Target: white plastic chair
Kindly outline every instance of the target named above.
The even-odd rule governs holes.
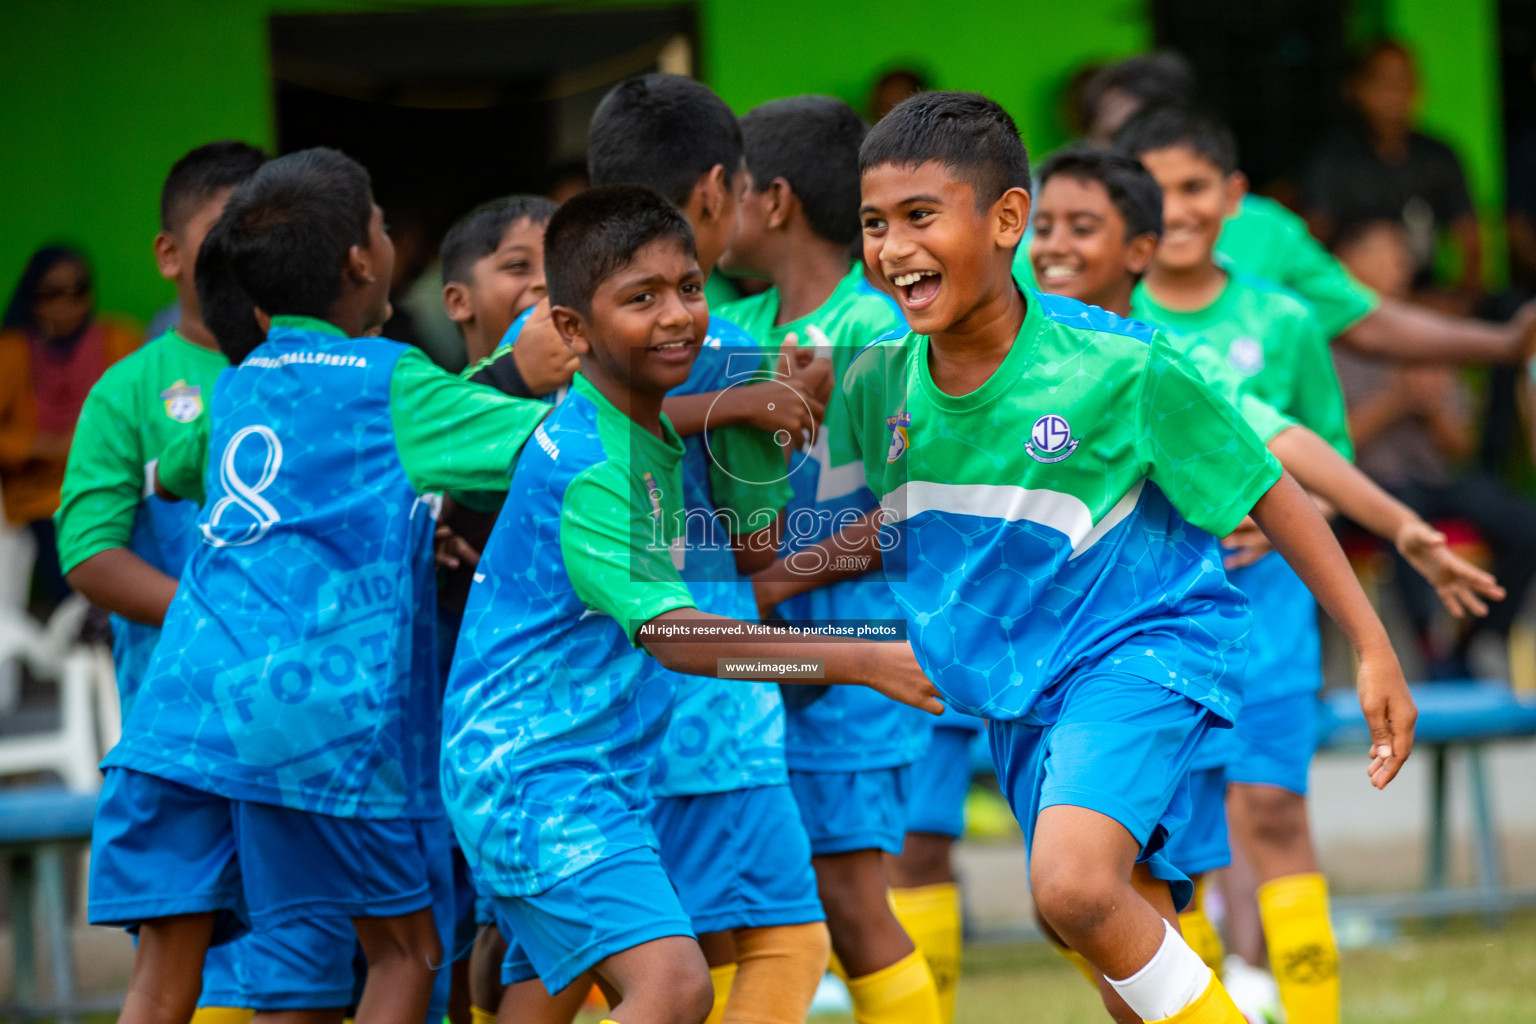
[[[56,611],[44,627],[24,615],[0,612],[0,662],[16,659],[24,662],[35,677],[58,681],[60,696],[60,722],[57,729],[0,738],[0,777],[48,770],[58,774],[70,790],[93,791],[100,787],[97,708],[105,696],[101,681],[101,656],[90,648],[75,642],[89,605],[81,595],[72,595]],[[115,684],[108,702],[113,709],[101,723],[116,727]]]
[[[0,616],[25,616],[31,576],[35,560],[35,541],[30,531],[13,526],[0,515]],[[20,696],[21,667],[15,658],[0,658],[0,716],[16,710]]]

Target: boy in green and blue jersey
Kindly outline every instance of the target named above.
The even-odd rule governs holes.
[[[1362,654],[1361,691],[1373,732],[1372,782],[1387,785],[1411,747],[1412,706],[1389,643],[1325,525],[1240,418],[1156,331],[1080,304],[1017,291],[1009,271],[1029,210],[1027,161],[1011,119],[995,105],[975,95],[931,93],[904,102],[872,131],[861,154],[866,259],[892,285],[914,334],[871,346],[844,383],[871,486],[895,523],[885,556],[920,659],[952,706],[993,719],[989,733],[1000,778],[1026,830],[1036,904],[1049,931],[1084,956],[1106,979],[1110,1004],[1143,1020],[1242,1020],[1211,973],[1166,921],[1189,896],[1188,881],[1162,852],[1188,812],[1188,768],[1204,733],[1230,725],[1239,708],[1248,618],[1245,599],[1225,580],[1218,541],[1250,512],[1305,574]]]

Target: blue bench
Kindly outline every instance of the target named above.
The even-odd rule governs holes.
[[[1536,736],[1536,694],[1518,694],[1504,683],[1466,681],[1417,684],[1412,689],[1418,709],[1414,758],[1431,758],[1430,821],[1424,891],[1341,901],[1357,912],[1380,917],[1433,917],[1464,913],[1483,913],[1493,920],[1519,905],[1536,905],[1536,892],[1515,892],[1504,885],[1485,754],[1488,742]],[[1469,769],[1477,882],[1475,889],[1447,887],[1449,849],[1448,772],[1450,754],[1456,748],[1464,748]],[[1319,738],[1322,749],[1368,752],[1369,734],[1354,691],[1342,690],[1323,696]]]
[[[72,847],[90,843],[97,794],[75,792],[55,787],[30,787],[0,790],[0,861],[9,866],[14,952],[13,990],[14,1006],[0,1006],[0,1017],[13,1021],[42,1016],[55,1017],[63,1024],[72,1024],[82,1012],[116,1007],[116,1000],[99,1008],[76,1002],[74,968],[64,877],[64,854]],[[34,914],[42,917],[53,981],[53,1004],[41,1005],[38,1000],[39,937],[34,926]]]

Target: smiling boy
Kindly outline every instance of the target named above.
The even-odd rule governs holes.
[[[1373,737],[1370,773],[1378,788],[1391,781],[1411,747],[1413,708],[1390,644],[1321,517],[1230,406],[1194,373],[1161,333],[1074,301],[1019,292],[1009,270],[1030,210],[1028,162],[1011,117],[975,93],[926,93],[902,103],[870,133],[861,152],[865,259],[892,287],[914,333],[872,345],[855,363],[845,386],[869,481],[892,523],[885,559],[904,570],[892,583],[921,663],[951,706],[985,718],[1000,782],[1024,828],[1036,907],[1048,931],[1083,955],[1106,979],[1105,1000],[1118,1020],[1242,1021],[1229,996],[1171,924],[1191,889],[1162,848],[1188,814],[1188,767],[1203,735],[1236,717],[1248,619],[1244,598],[1225,581],[1217,540],[1251,513],[1309,582],[1361,655],[1359,685]]]
[[[744,623],[700,612],[682,574],[691,553],[684,543],[683,442],[661,411],[666,392],[687,380],[705,336],[708,314],[689,220],[658,193],[637,186],[606,186],[573,198],[552,217],[545,240],[552,321],[583,363],[568,395],[538,432],[514,474],[508,499],[480,563],[445,701],[443,786],[449,812],[481,892],[491,899],[502,932],[513,942],[502,975],[509,983],[537,976],[549,993],[559,993],[591,969],[623,1024],[699,1024],[716,1000],[692,922],[663,866],[651,817],[653,766],[671,715],[679,676],[721,676],[720,659],[795,655],[824,661],[826,682],[862,682],[907,703],[939,710],[906,644],[809,643],[786,650],[782,630],[760,638],[698,644],[691,636],[698,627],[745,629]],[[746,686],[766,673],[744,670],[730,679]]]

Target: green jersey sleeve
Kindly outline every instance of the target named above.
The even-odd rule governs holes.
[[[433,365],[422,352],[412,349],[401,356],[392,375],[390,399],[392,425],[401,462],[413,487],[420,493],[451,491],[478,507],[472,496],[476,492],[505,492],[516,455],[551,407],[540,402],[507,397],[490,387],[466,381]]]
[[[1293,347],[1295,358],[1295,381],[1291,404],[1286,412],[1319,435],[1347,459],[1353,459],[1352,443],[1348,433],[1347,410],[1327,340],[1316,317],[1297,321]]]
[[[711,492],[716,508],[727,515],[733,534],[745,535],[770,526],[792,498],[792,488],[787,477],[787,465],[782,451],[767,432],[744,424],[736,424],[710,431],[707,438]]]
[[[578,598],[587,606],[615,618],[633,644],[637,630],[646,622],[664,612],[697,605],[671,561],[669,552],[647,542],[654,536],[649,502],[620,464],[605,461],[580,472],[568,485],[563,496],[559,537],[564,567]]]
[[[137,433],[123,428],[132,415],[120,405],[117,393],[99,383],[88,394],[79,417],[66,468],[59,510],[55,513],[58,553],[62,571],[67,573],[103,549],[129,546],[136,511],[145,491],[146,465],[136,442]]]
[[[1295,232],[1288,232],[1287,261],[1279,282],[1298,294],[1313,309],[1326,339],[1335,337],[1375,310],[1381,301],[1373,291],[1353,278],[1340,262],[1306,231],[1298,219]]]
[[[1281,467],[1230,402],[1221,397],[1159,332],[1154,338],[1142,379],[1142,394],[1136,410],[1136,446],[1146,474],[1190,524],[1221,537],[1231,532],[1281,475]]]
[[[1182,354],[1199,370],[1200,374],[1219,394],[1233,405],[1256,435],[1266,444],[1283,431],[1296,425],[1296,421],[1252,393],[1244,380],[1235,373],[1212,344],[1201,337],[1196,336],[1181,339]]]
[[[205,414],[198,417],[181,437],[166,448],[155,461],[156,477],[163,488],[178,497],[202,505],[206,500],[205,486],[210,438],[209,416]]]

